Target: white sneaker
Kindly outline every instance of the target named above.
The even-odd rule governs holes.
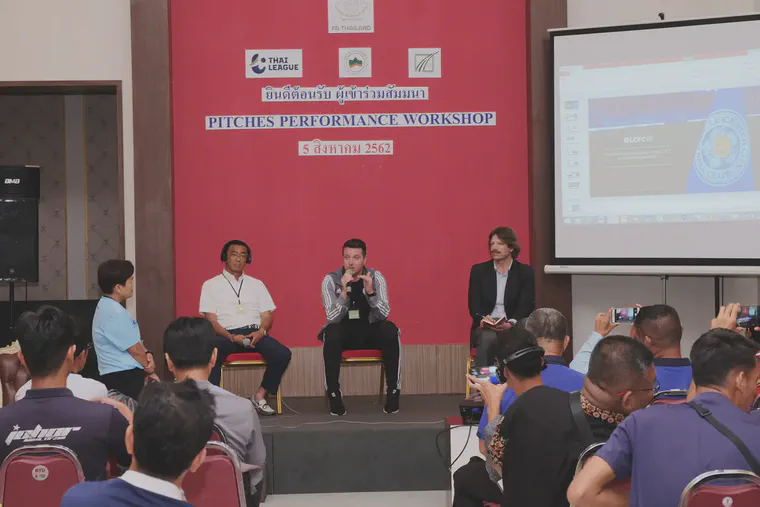
[[[276,411],[270,407],[266,400],[267,399],[256,400],[255,397],[252,397],[251,400],[256,410],[260,415],[271,416],[276,415]]]

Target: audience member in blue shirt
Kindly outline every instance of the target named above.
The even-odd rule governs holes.
[[[655,367],[657,374],[657,382],[660,390],[671,390],[675,389],[688,390],[692,379],[692,371],[690,359],[681,357],[681,344],[683,329],[680,319],[675,309],[667,305],[659,304],[641,307],[631,328],[630,335],[646,345],[653,353],[655,357]],[[595,331],[583,345],[571,363],[570,367],[584,374],[588,371],[588,359],[594,347],[618,325],[611,322],[612,308],[605,313],[598,314],[596,318]]]
[[[152,354],[147,351],[142,343],[139,328],[136,322],[122,305],[134,293],[134,265],[128,260],[110,260],[101,264],[98,269],[98,283],[103,295],[96,308],[92,326],[93,341],[102,382],[111,390],[115,390],[134,399],[138,398],[144,384],[146,374],[154,374],[155,364]]]
[[[748,469],[749,465],[736,446],[687,404],[654,406],[634,413],[623,422],[596,456],[591,458],[569,488],[568,499],[573,506],[581,507],[630,505],[627,495],[617,490],[605,487],[613,480],[631,479],[630,507],[671,507],[678,504],[682,492],[689,482],[702,473],[718,469]],[[691,354],[696,392],[695,402],[710,411],[714,417],[739,437],[756,458],[760,458],[760,420],[748,414],[754,395],[759,370],[756,355],[760,347],[750,339],[727,329],[713,329],[700,337],[692,348]],[[728,318],[722,322],[718,319],[713,321],[713,327],[736,327]]]
[[[529,317],[518,322],[517,327],[524,327],[536,337],[537,345],[544,349],[546,367],[541,374],[541,380],[544,385],[568,392],[580,391],[583,385],[584,376],[568,367],[562,357],[570,341],[567,331],[566,319],[561,312],[553,309],[543,308],[533,311]],[[483,461],[478,458],[460,468],[454,475],[454,487],[455,491],[453,507],[468,507],[482,501],[496,503],[501,502],[501,491],[488,477]],[[505,390],[499,405],[499,414],[505,413],[521,392],[510,387]],[[477,433],[481,453],[485,455],[484,431],[489,419],[488,408],[484,407]]]
[[[170,507],[189,506],[181,487],[183,479],[188,471],[194,472],[199,468],[206,456],[205,444],[211,437],[214,418],[214,401],[207,392],[198,388],[194,381],[189,380],[179,383],[151,383],[146,386],[139,400],[132,423],[127,430],[126,441],[127,449],[133,458],[130,469],[120,478],[94,483],[82,483],[73,487],[66,492],[61,502],[61,507]]]

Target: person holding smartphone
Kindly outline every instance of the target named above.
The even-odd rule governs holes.
[[[323,354],[330,411],[332,415],[341,416],[346,414],[339,382],[341,358],[344,350],[381,349],[386,376],[387,391],[384,412],[389,414],[399,412],[400,384],[400,348],[399,329],[388,318],[390,311],[387,286],[384,276],[377,270],[366,267],[367,249],[365,242],[359,239],[350,239],[344,243],[342,250],[343,267],[326,275],[322,283],[322,297],[327,319],[319,334],[319,339],[324,342]]]
[[[535,284],[533,268],[516,260],[521,252],[515,231],[508,227],[498,227],[489,233],[489,252],[492,260],[474,265],[471,269],[469,281],[468,300],[469,311],[472,318],[471,337],[471,347],[476,348],[475,367],[489,366],[494,364],[497,333],[505,331],[514,325],[516,321],[528,317],[535,308]]]

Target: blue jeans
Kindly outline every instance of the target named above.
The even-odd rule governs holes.
[[[237,344],[221,336],[217,336],[215,345],[217,349],[217,361],[210,374],[209,381],[213,384],[218,386],[221,379],[221,367],[223,363],[230,354],[237,353],[255,352],[260,354],[268,364],[262,380],[261,386],[270,394],[276,394],[282,378],[291,360],[291,350],[270,336],[266,336],[256,343],[254,347],[246,347]],[[232,334],[249,334],[255,331],[254,327],[228,330]]]

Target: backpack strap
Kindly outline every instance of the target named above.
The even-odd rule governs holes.
[[[576,392],[570,393],[569,402],[570,408],[577,428],[583,441],[590,444],[596,441],[593,435],[590,424],[581,405],[580,395],[581,396],[580,390]]]
[[[740,452],[749,465],[752,471],[756,474],[760,474],[760,464],[740,438],[733,432],[719,421],[712,415],[710,410],[693,401],[686,404],[693,409],[705,420],[732,442]]]

